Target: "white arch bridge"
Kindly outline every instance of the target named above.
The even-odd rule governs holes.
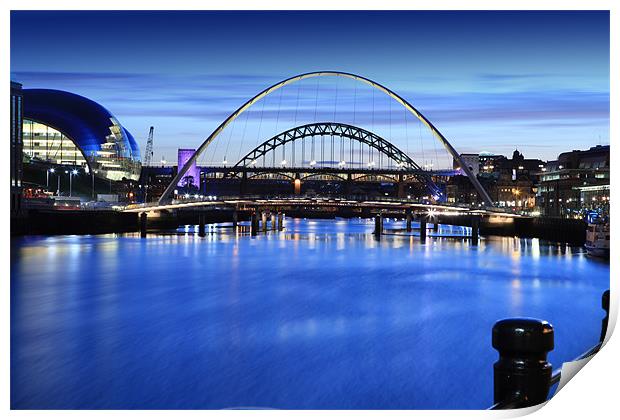
[[[384,156],[395,163],[397,167],[411,174],[427,188],[431,195],[442,201],[441,192],[433,181],[431,172],[422,168],[409,156],[390,142],[363,128],[334,121],[320,122],[293,127],[269,139],[251,151],[231,168],[231,172],[239,168],[251,168],[269,152],[275,153],[275,149],[287,147],[286,145],[310,136],[332,136],[332,162],[333,160],[333,136],[335,135],[343,139],[348,139],[366,147],[370,150],[378,151],[380,156]],[[247,101],[221,123],[202,143],[173,179],[159,198],[157,207],[162,208],[171,204],[174,190],[198,158],[221,133],[228,126],[253,105],[273,92],[283,87],[305,79],[320,77],[343,77],[364,83],[381,92],[397,102],[424,125],[440,143],[454,160],[459,163],[461,169],[472,183],[482,200],[485,206],[491,206],[493,201],[455,149],[441,133],[427,118],[405,99],[390,89],[368,78],[351,73],[336,71],[320,71],[297,75],[281,81],[265,89]],[[318,163],[313,159],[308,163],[312,166]],[[349,148],[349,152],[353,159],[353,148]],[[363,154],[361,146],[357,151]],[[282,167],[288,162],[282,160]]]
[[[186,200],[173,200],[167,204],[149,203],[127,205],[122,212],[143,214],[163,212],[174,212],[180,210],[193,210],[200,211],[212,209],[246,210],[267,209],[281,209],[302,208],[329,209],[334,210],[350,208],[370,210],[374,213],[391,212],[405,212],[410,211],[415,213],[442,216],[471,216],[490,217],[499,220],[508,221],[512,219],[526,217],[518,214],[508,213],[503,209],[489,207],[485,208],[470,208],[454,205],[423,203],[416,203],[406,199],[380,198],[369,200],[355,200],[343,198],[325,197],[282,197],[278,198],[248,197],[238,197],[193,196]]]

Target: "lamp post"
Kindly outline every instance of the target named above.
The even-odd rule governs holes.
[[[514,207],[517,207],[517,201],[519,197],[520,193],[520,191],[517,187],[516,189],[513,189],[513,190],[515,205]]]
[[[51,168],[46,171],[46,184],[48,191],[49,189],[49,174],[55,172],[55,169],[53,168]]]
[[[92,197],[92,201],[95,201],[95,175],[97,172],[97,170],[93,170],[95,169],[91,170],[92,191],[91,195]]]
[[[78,174],[78,171],[75,169],[74,169],[69,172],[70,184],[70,188],[69,195],[71,198],[72,194],[72,176]]]

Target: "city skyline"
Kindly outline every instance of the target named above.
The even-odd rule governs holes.
[[[11,12],[11,78],[29,88],[50,88],[70,91],[97,100],[121,120],[144,150],[149,125],[156,126],[155,159],[175,160],[177,147],[197,147],[229,113],[265,87],[294,74],[320,70],[351,71],[383,83],[410,101],[432,121],[461,153],[487,152],[510,154],[516,147],[527,156],[553,160],[560,152],[609,143],[609,12],[159,12],[56,12]],[[112,21],[117,30],[104,36],[90,29]]]

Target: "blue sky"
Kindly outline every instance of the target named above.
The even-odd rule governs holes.
[[[103,104],[130,130],[144,149],[149,126],[155,126],[155,156],[173,160],[177,147],[196,147],[232,111],[263,88],[291,75],[318,70],[338,70],[357,73],[380,82],[402,95],[424,113],[461,153],[487,151],[508,154],[517,147],[528,157],[554,158],[562,151],[609,143],[609,14],[605,12],[404,12],[71,12],[67,11],[35,12],[11,12],[11,77],[28,88],[43,87],[73,91]],[[320,102],[312,81],[298,87],[291,86],[261,109],[247,115],[248,124],[240,119],[228,134],[222,133],[220,152],[212,151],[216,160],[236,149],[235,158],[259,140],[300,122],[310,122],[318,105],[326,120],[334,106],[328,97],[336,92],[337,115],[332,116],[380,131],[409,152],[412,122],[393,104],[347,82],[322,81]],[[256,126],[259,116],[263,120],[260,134]],[[378,101],[371,115],[370,100]]]

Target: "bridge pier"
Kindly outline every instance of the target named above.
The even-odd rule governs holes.
[[[412,232],[412,213],[411,209],[407,209],[406,212],[406,232]]]
[[[206,236],[205,223],[205,216],[203,212],[199,213],[198,230],[198,236],[200,237],[204,237]]]
[[[270,230],[276,230],[276,214],[273,212],[271,212],[271,221]]]
[[[233,210],[232,220],[233,218],[232,223],[233,229],[237,230],[236,229],[238,224],[238,212],[236,209],[234,212]]]
[[[284,215],[282,212],[278,212],[277,217],[277,230],[282,230],[284,226],[283,227]]]
[[[421,215],[420,218],[420,237],[421,243],[425,243],[426,242],[427,232],[427,220],[425,215]]]
[[[354,188],[354,184],[353,180],[352,175],[351,173],[348,173],[345,185],[345,194],[348,198],[353,192]]]
[[[473,245],[474,244],[478,244],[479,238],[479,232],[480,216],[472,216],[471,221],[472,231],[471,236]]]
[[[242,173],[241,182],[240,180],[239,189],[240,195],[243,196],[246,192],[248,179],[247,181],[247,172],[245,169]]]
[[[377,239],[379,239],[383,232],[383,220],[381,214],[379,214],[375,216],[375,226],[373,234],[374,234]]]
[[[250,225],[251,236],[256,236],[258,232],[259,228],[258,224],[259,226],[258,216],[256,212],[253,212],[251,216]]]
[[[141,212],[139,218],[139,226],[140,234],[141,238],[146,238],[147,234],[147,213],[145,212]]]
[[[301,180],[300,175],[301,174],[297,173],[295,174],[295,178],[293,182],[294,190],[294,194],[296,195],[300,195],[301,193]]]
[[[261,213],[262,231],[265,232],[267,231],[267,213],[268,212],[264,211]]]
[[[404,177],[402,173],[398,174],[397,193],[397,197],[400,198],[404,198],[406,194],[405,193],[406,184],[404,181]]]

